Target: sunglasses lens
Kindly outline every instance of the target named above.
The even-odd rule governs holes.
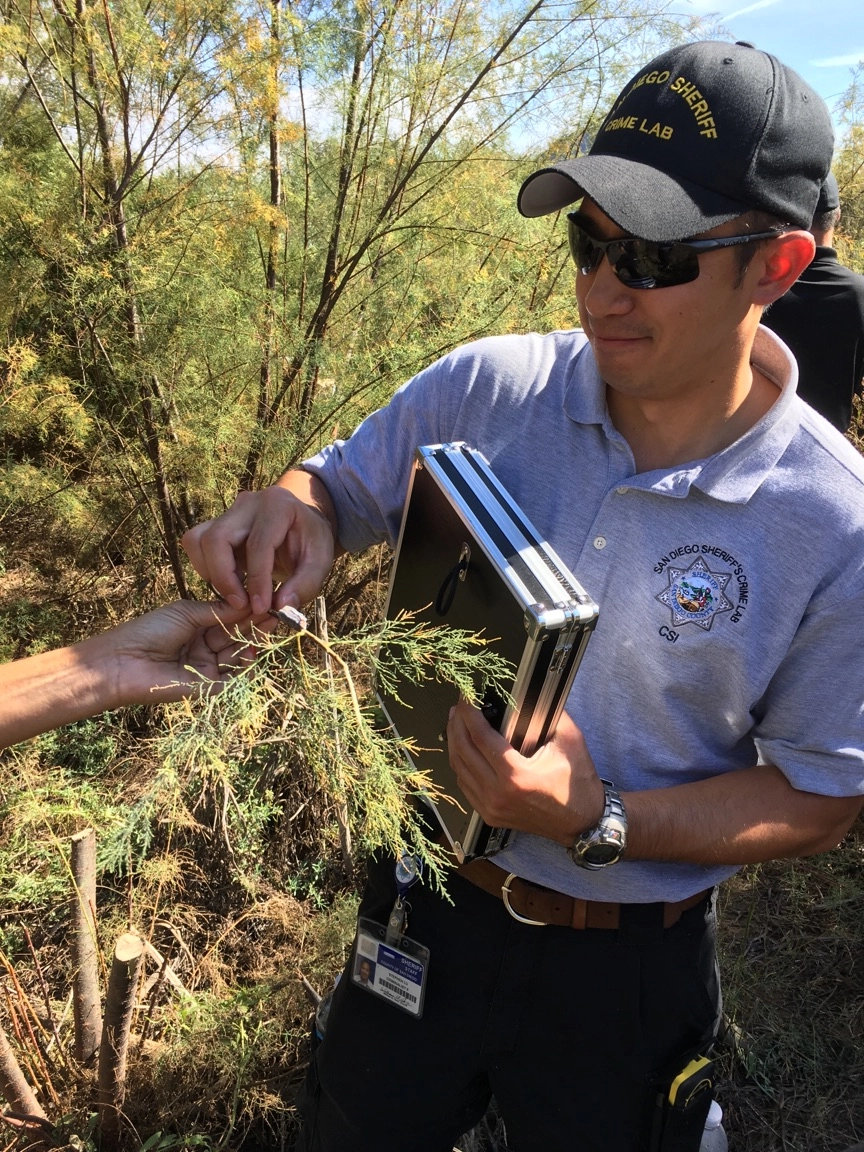
[[[592,238],[574,221],[568,218],[568,238],[571,255],[578,269],[584,274],[590,273],[599,263],[603,256],[604,248],[596,244]]]
[[[613,259],[613,267],[616,275],[621,282],[633,288],[642,289],[670,287],[691,282],[699,276],[698,254],[681,244],[648,241],[639,239],[621,241],[619,251]]]
[[[637,238],[627,238],[615,241],[597,242],[574,220],[568,217],[568,237],[571,254],[579,270],[586,275],[596,268],[605,253],[619,281],[629,287],[640,290],[667,287],[691,282],[699,276],[698,254],[683,244],[649,241]]]

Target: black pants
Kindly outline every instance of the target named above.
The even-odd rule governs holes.
[[[656,906],[626,906],[618,931],[525,926],[512,919],[500,901],[455,875],[448,881],[453,906],[421,884],[411,889],[408,934],[431,949],[424,1015],[419,1021],[350,983],[351,960],[334,996],[325,1037],[311,1065],[300,1106],[304,1127],[297,1149],[305,1152],[450,1152],[455,1142],[482,1118],[494,1093],[514,1152],[646,1152],[658,1077],[676,1072],[685,1055],[711,1041],[719,1018],[720,1000],[715,957],[713,900],[698,904],[665,932]],[[374,862],[360,913],[385,924],[395,897],[392,862]]]

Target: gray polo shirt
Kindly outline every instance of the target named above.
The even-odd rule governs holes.
[[[463,440],[482,451],[500,479],[600,606],[599,621],[566,708],[583,731],[598,772],[626,791],[665,787],[763,763],[777,764],[795,788],[837,797],[864,793],[864,460],[844,438],[796,396],[797,370],[784,344],[760,327],[752,360],[782,389],[770,411],[736,443],[712,457],[675,468],[636,474],[631,449],[608,420],[604,389],[590,347],[581,331],[488,338],[458,349],[417,375],[347,440],[337,442],[303,465],[324,481],[336,506],[341,545],[353,552],[382,539],[395,544],[414,450],[418,445]],[[681,899],[730,875],[735,868],[628,860],[596,873],[577,869],[560,846],[541,837],[517,833],[495,862],[537,883],[594,900],[637,901]]]

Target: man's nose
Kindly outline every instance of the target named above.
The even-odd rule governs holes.
[[[580,295],[584,307],[590,315],[598,317],[612,314],[621,315],[628,313],[635,305],[633,290],[628,288],[618,280],[605,254],[594,270],[586,276],[582,273],[578,274],[584,281]]]

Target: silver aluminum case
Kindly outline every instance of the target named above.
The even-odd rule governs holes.
[[[394,618],[405,609],[419,620],[481,632],[489,644],[512,662],[517,671],[510,691],[511,701],[486,700],[486,717],[522,754],[529,755],[553,734],[598,615],[598,607],[504,489],[481,454],[462,442],[419,447],[411,477],[389,587],[387,617]],[[419,687],[404,681],[396,690],[400,699],[378,692],[382,708],[399,737],[413,741],[418,750],[410,756],[456,803],[431,805],[459,861],[492,854],[505,847],[510,830],[489,827],[471,807],[458,786],[446,754],[446,729],[449,711],[457,700],[456,688],[434,682]]]

